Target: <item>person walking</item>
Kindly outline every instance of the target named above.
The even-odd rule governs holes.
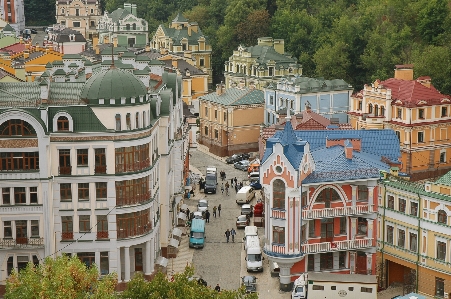
[[[218,216],[219,218],[221,214],[221,210],[222,208],[220,203],[217,209],[218,213]]]
[[[213,215],[216,219],[216,214],[217,208],[215,205],[213,208]]]
[[[238,192],[238,188],[239,188],[237,183],[236,185],[235,183],[235,188],[236,194]]]
[[[236,236],[236,232],[233,227],[230,232],[232,238],[232,242],[234,242],[235,234]]]
[[[228,181],[225,185],[226,196],[227,195],[228,196],[229,195],[228,191],[229,187]]]
[[[229,243],[230,232],[228,228],[225,233],[227,243]]]
[[[234,179],[232,177],[231,180],[231,185],[233,186]]]
[[[222,182],[221,187],[221,191],[223,195],[224,192],[224,185]]]
[[[220,292],[221,288],[220,288],[219,284],[217,284],[214,290],[218,292]]]
[[[205,214],[206,222],[207,223],[209,223],[210,215],[209,209],[208,211],[207,209]]]
[[[237,183],[237,178],[235,176],[234,180],[235,186]]]

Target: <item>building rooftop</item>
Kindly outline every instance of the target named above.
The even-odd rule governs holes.
[[[255,89],[243,88],[230,88],[225,90],[219,95],[215,92],[199,97],[199,99],[215,103],[226,106],[248,105],[255,104],[264,104],[264,95],[263,91]]]

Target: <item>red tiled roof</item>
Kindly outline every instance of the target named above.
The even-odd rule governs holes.
[[[380,83],[385,87],[391,89],[392,100],[398,105],[408,107],[422,106],[433,105],[437,105],[441,104],[443,99],[450,99],[450,97],[442,94],[439,92],[432,86],[429,88],[423,85],[415,80],[404,80],[391,78]],[[396,103],[397,100],[401,100],[402,104]]]
[[[429,76],[421,76],[416,79],[421,81],[422,80],[431,80],[431,77]]]
[[[23,52],[25,48],[25,44],[17,43],[14,44],[0,49],[0,51],[5,51],[10,53],[11,54],[15,54]]]

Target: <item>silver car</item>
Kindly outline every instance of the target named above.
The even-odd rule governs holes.
[[[237,162],[234,164],[234,168],[244,171],[247,171],[248,167],[250,162],[247,160],[243,160],[238,162]]]

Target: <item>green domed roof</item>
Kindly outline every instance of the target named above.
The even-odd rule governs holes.
[[[89,100],[108,99],[119,99],[123,97],[127,99],[146,95],[147,91],[145,85],[139,79],[129,72],[123,71],[116,68],[110,68],[110,69],[102,71],[92,76],[86,83],[81,93],[80,98]]]

